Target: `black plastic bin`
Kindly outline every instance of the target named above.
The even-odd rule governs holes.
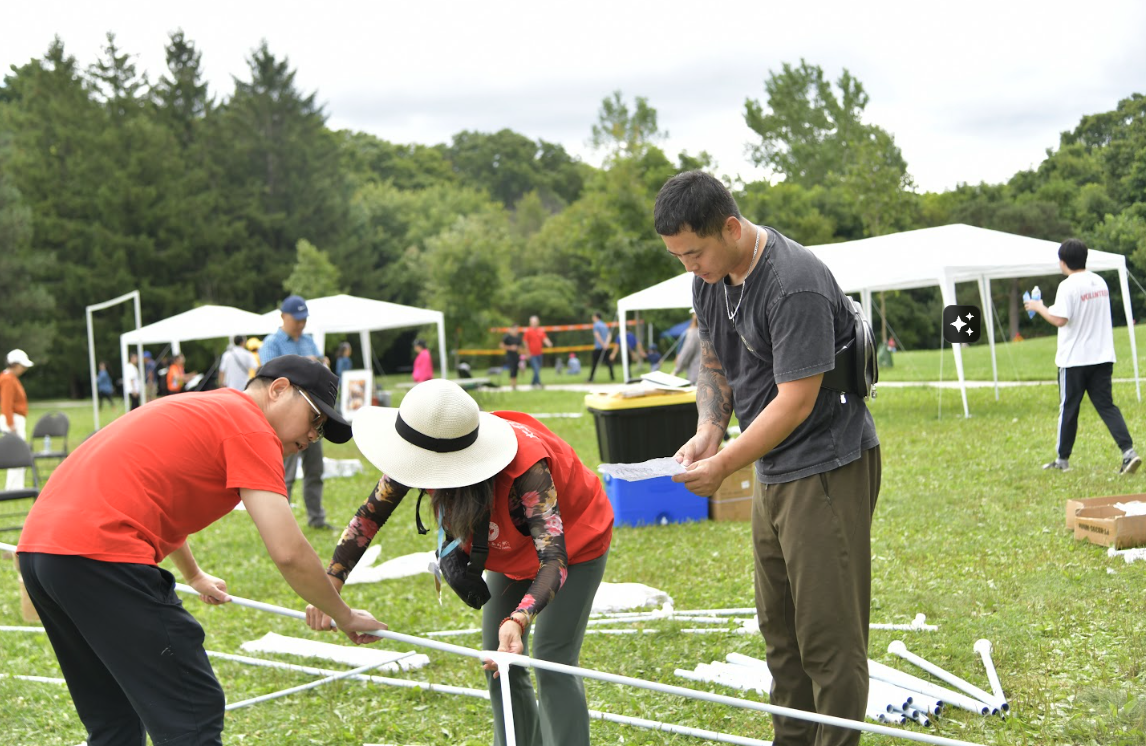
[[[656,394],[638,397],[626,397],[596,394],[585,396],[586,406],[594,416],[601,461],[607,463],[636,463],[656,458],[672,456],[696,433],[698,417],[694,391],[680,393]]]

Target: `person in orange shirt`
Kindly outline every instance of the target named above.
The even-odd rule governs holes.
[[[529,321],[529,326],[522,334],[526,346],[530,364],[533,372],[532,387],[544,388],[540,375],[543,359],[542,360],[543,347],[552,347],[553,343],[540,325],[539,316],[533,315]]]
[[[469,606],[482,609],[482,649],[527,654],[531,633],[534,658],[576,666],[594,597],[604,574],[615,516],[597,475],[585,466],[570,445],[529,415],[514,411],[481,412],[476,402],[455,382],[434,378],[409,390],[398,408],[364,407],[355,413],[353,432],[359,451],[385,475],[345,529],[326,572],[339,591],[375,535],[410,489],[424,489],[439,524],[439,559],[442,575]],[[517,743],[589,746],[589,715],[581,681],[573,676],[537,669],[538,696],[534,695],[529,668],[513,667],[509,674]],[[500,682],[493,679],[496,666],[485,661],[494,717],[494,744],[505,746]],[[329,619],[319,610],[308,606],[307,619],[313,630],[330,629]]]
[[[24,389],[19,379],[33,363],[22,349],[14,349],[7,354],[7,369],[0,373],[0,433],[14,432],[26,441],[26,420],[28,412],[28,400]],[[24,469],[11,469],[7,472],[6,489],[11,490],[24,488]]]
[[[182,392],[186,377],[184,369],[185,358],[182,354],[178,354],[169,366],[167,370],[167,389],[169,394],[173,394]]]

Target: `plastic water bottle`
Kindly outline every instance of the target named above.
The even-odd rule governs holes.
[[[1035,286],[1030,295],[1030,300],[1041,300],[1041,292],[1039,287]],[[1035,311],[1028,311],[1029,318],[1033,319],[1036,313]]]

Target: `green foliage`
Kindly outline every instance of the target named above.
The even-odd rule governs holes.
[[[444,152],[460,180],[470,185],[485,188],[491,196],[508,208],[512,208],[527,192],[538,192],[549,201],[564,204],[575,200],[581,192],[583,180],[581,171],[562,146],[540,140],[535,142],[507,128],[493,134],[465,131],[454,135],[452,145]]]
[[[344,292],[341,286],[340,271],[330,260],[326,253],[320,250],[305,239],[299,239],[297,246],[297,260],[291,275],[283,282],[283,289],[289,294],[298,294],[305,298],[317,298],[340,294]]]
[[[612,158],[640,157],[648,147],[657,141],[667,138],[668,133],[659,130],[656,111],[644,97],[636,96],[632,109],[624,101],[621,91],[617,90],[609,97],[603,99],[598,114],[598,121],[592,126],[590,142],[594,148],[606,150]]]

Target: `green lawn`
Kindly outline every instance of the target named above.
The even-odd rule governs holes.
[[[931,633],[871,632],[872,658],[913,670],[885,652],[890,641],[903,638],[912,650],[987,689],[987,680],[972,644],[981,637],[992,640],[996,665],[1013,709],[1007,721],[949,710],[929,732],[984,744],[1138,744],[1146,742],[1146,616],[1143,605],[1146,563],[1126,564],[1095,545],[1078,543],[1063,528],[1063,505],[1070,498],[1146,491],[1146,474],[1121,479],[1115,472],[1120,456],[1092,409],[1084,407],[1071,473],[1045,473],[1038,466],[1053,456],[1056,390],[1051,386],[1004,389],[998,403],[989,389],[969,391],[972,419],[962,419],[958,397],[946,392],[939,416],[938,391],[926,388],[885,388],[872,407],[883,444],[884,482],[873,529],[873,622],[908,622],[921,611],[940,631]],[[483,701],[352,683],[336,684],[227,715],[228,743],[321,744],[487,744],[490,739],[490,715]],[[707,523],[616,530],[606,581],[643,583],[669,591],[679,609],[748,606],[753,603],[748,525]],[[697,688],[672,674],[735,651],[763,658],[763,642],[756,636],[687,635],[673,623],[657,623],[658,635],[588,637],[581,664],[594,669]],[[203,568],[227,579],[234,594],[298,609],[300,603],[276,572],[246,514],[236,513],[191,539]],[[478,615],[447,591],[439,607],[428,575],[347,589],[347,598],[399,631],[412,634],[478,625]],[[63,687],[0,678],[0,743],[74,745],[84,735]],[[590,681],[585,685],[591,708],[770,739],[768,716]],[[301,637],[317,636],[298,622],[238,607],[209,608],[189,598],[186,606],[204,623],[208,649],[229,652],[271,630]],[[59,676],[59,669],[43,635],[0,632],[0,672]],[[309,677],[217,661],[215,670],[232,702],[302,683]],[[547,412],[583,412],[583,394],[525,390],[478,395],[484,408]],[[380,535],[384,558],[430,549],[432,540],[414,531],[413,500],[407,500]],[[406,678],[481,688],[485,680],[474,661],[429,652],[432,664]],[[332,521],[346,521],[378,476],[367,466],[367,475],[327,482],[326,503]],[[594,721],[594,743],[685,744],[694,740]],[[600,462],[592,417],[547,420],[594,467]],[[21,625],[15,572],[10,561],[0,564],[0,625]],[[1146,434],[1146,409],[1135,401],[1132,384],[1118,384],[1114,392],[1133,433]],[[1030,378],[1051,378],[1045,339],[1017,345]],[[899,353],[894,375],[938,369],[937,353]],[[90,408],[67,409],[80,436],[90,430]],[[335,536],[307,531],[321,557],[329,555]],[[331,457],[357,457],[351,444],[327,448]],[[904,743],[886,737],[864,737],[864,744]],[[477,638],[453,638],[459,644],[478,645]]]

